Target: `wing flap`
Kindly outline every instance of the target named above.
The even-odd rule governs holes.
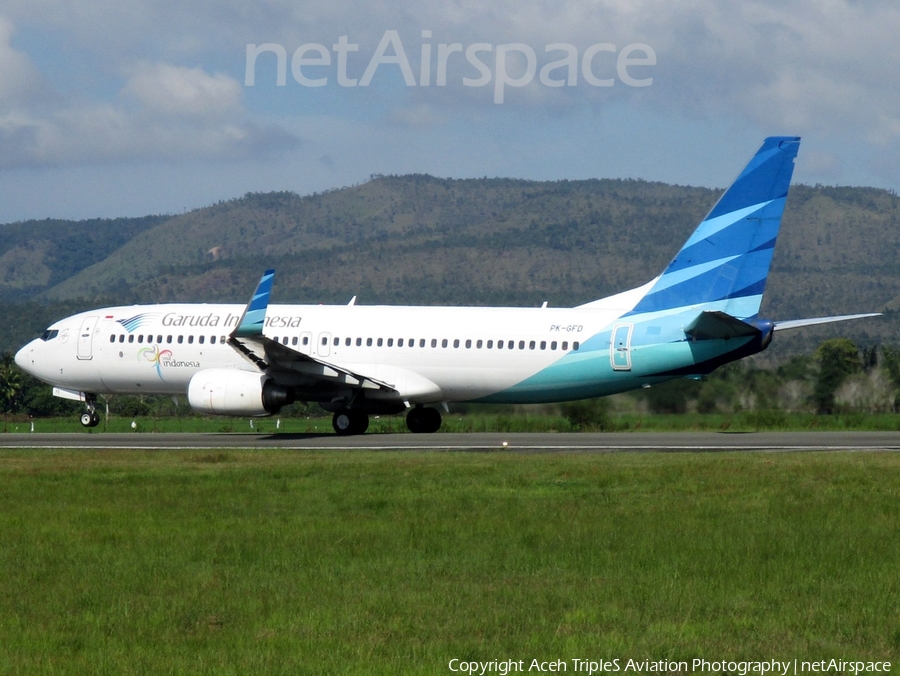
[[[304,354],[264,336],[234,340],[266,365],[264,370],[271,372],[281,371],[307,376],[313,379],[320,379],[366,389],[375,389],[392,392],[396,390],[391,385],[366,375],[358,373],[335,364]]]

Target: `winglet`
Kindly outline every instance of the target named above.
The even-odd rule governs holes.
[[[237,327],[230,337],[250,337],[262,335],[265,318],[274,278],[274,269],[270,269],[263,274],[257,287],[243,313]]]

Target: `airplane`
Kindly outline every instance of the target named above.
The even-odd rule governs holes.
[[[406,424],[411,432],[430,433],[439,430],[443,418],[435,404],[447,411],[450,402],[547,403],[597,397],[655,385],[675,378],[704,376],[722,365],[765,350],[779,330],[879,315],[872,313],[782,321],[763,320],[758,315],[801,138],[769,137],[660,275],[640,287],[570,308],[366,306],[352,300],[346,305],[269,305],[275,271],[266,270],[248,304],[163,304],[101,308],[77,314],[53,323],[42,335],[19,350],[14,359],[22,369],[53,386],[54,395],[84,402],[83,426],[98,425],[97,395],[118,394],[184,395],[195,412],[235,416],[269,416],[294,401],[316,402],[333,415],[333,428],[339,435],[360,434],[368,429],[369,415],[406,413]]]

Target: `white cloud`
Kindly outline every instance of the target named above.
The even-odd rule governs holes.
[[[242,86],[233,78],[221,73],[210,74],[200,67],[191,68],[163,62],[143,62],[133,66],[131,76],[112,100],[94,99],[82,95],[68,96],[49,90],[46,79],[27,55],[11,46],[14,27],[11,21],[0,17],[0,161],[0,168],[78,165],[105,162],[180,161],[235,159],[265,156],[296,145],[297,138],[271,125],[257,122],[245,111],[241,102]]]
[[[695,115],[740,116],[763,128],[817,132],[838,137],[853,128],[878,137],[889,134],[900,109],[900,89],[895,85],[900,67],[900,54],[890,46],[900,30],[900,9],[888,2],[870,2],[865,6],[840,0],[779,3],[761,1],[723,4],[708,0],[685,12],[674,10],[657,15],[653,21],[651,42],[660,56],[660,72],[652,92],[659,100]]]
[[[810,124],[818,131],[845,133],[847,120],[868,125],[872,137],[892,139],[900,88],[894,85],[900,65],[900,53],[892,46],[900,29],[900,9],[890,0],[857,3],[846,0],[749,0],[739,3],[699,0],[689,3],[663,3],[656,0],[572,0],[563,4],[537,0],[501,0],[487,4],[466,0],[449,3],[364,3],[354,0],[321,3],[275,0],[249,7],[243,0],[200,0],[193,2],[130,0],[9,0],[6,10],[19,21],[52,27],[62,44],[96,60],[98,69],[122,63],[132,76],[125,93],[146,108],[162,113],[209,115],[219,100],[235,105],[246,43],[278,42],[290,53],[304,42],[319,42],[329,48],[343,34],[361,49],[349,55],[351,77],[359,77],[385,30],[398,30],[417,74],[422,30],[432,30],[431,43],[527,43],[544,59],[544,45],[567,41],[582,50],[597,42],[611,42],[620,49],[628,43],[645,42],[655,49],[654,85],[638,95],[621,85],[602,90],[581,82],[574,91],[533,86],[510,92],[503,105],[534,110],[547,106],[604,105],[607,101],[629,99],[641,105],[670,109],[694,118],[726,114],[766,128]],[[456,98],[461,108],[494,106],[491,86],[472,90],[459,85],[463,72],[473,75],[462,59],[451,82],[454,98],[434,86],[408,92],[410,100],[396,100],[397,108],[408,109],[424,104],[444,108]],[[217,73],[178,64],[218,63]],[[380,72],[372,87],[382,85]]]
[[[45,82],[26,54],[12,47],[12,40],[14,29],[13,23],[7,19],[0,17],[0,111],[23,106],[43,97],[45,93]]]
[[[62,109],[45,116],[28,116],[17,113],[0,116],[0,167],[6,168],[73,165],[112,162],[140,163],[149,161],[186,162],[204,160],[236,160],[271,155],[296,146],[299,139],[277,127],[246,121],[173,120],[127,110],[107,104],[93,104]]]
[[[0,162],[40,166],[117,161],[190,161],[200,159],[231,159],[263,153],[292,142],[292,137],[283,132],[251,123],[220,122],[216,124],[179,122],[155,119],[151,116],[134,114],[107,104],[63,109],[44,119],[8,118],[0,120],[0,137],[12,142],[8,158],[0,158]]]
[[[222,73],[209,75],[200,67],[191,68],[164,63],[142,63],[124,87],[123,94],[139,102],[145,110],[168,115],[183,115],[212,118],[226,117],[240,112],[242,87],[237,80]]]

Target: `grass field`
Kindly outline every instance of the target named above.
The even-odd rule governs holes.
[[[0,460],[0,674],[80,673],[253,674],[447,674],[449,660],[660,659],[851,659],[900,661],[900,455],[887,453],[518,455],[478,453],[22,451],[1,450]]]

